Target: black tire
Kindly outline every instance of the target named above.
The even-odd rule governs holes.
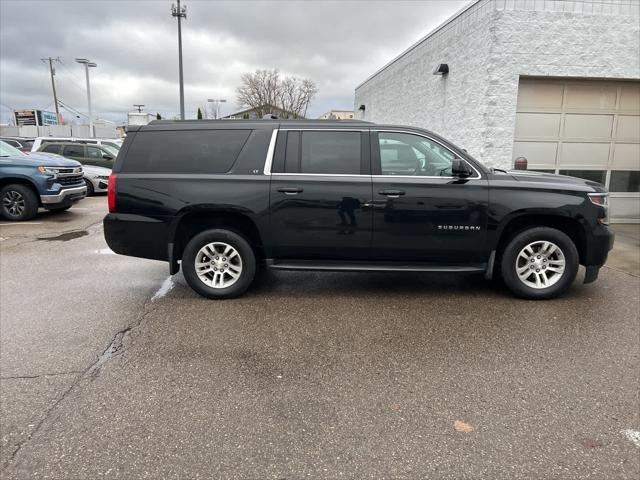
[[[579,266],[579,255],[574,243],[566,234],[559,230],[547,227],[534,227],[518,234],[508,243],[503,252],[501,263],[501,272],[504,283],[516,296],[528,299],[549,299],[559,296],[569,288],[575,279]],[[552,273],[555,283],[547,287],[535,288],[524,283],[517,274],[518,261],[522,262],[531,260],[518,259],[520,252],[527,246],[536,242],[551,242],[557,246],[564,260],[564,271],[560,274]],[[537,275],[533,272],[538,272],[542,270],[533,268],[531,274],[530,280],[532,283]],[[534,268],[540,256],[534,254]],[[558,253],[554,253],[554,258],[558,258]],[[546,269],[547,264],[540,267]],[[545,262],[547,257],[542,255]],[[528,264],[524,262],[522,268]],[[559,274],[559,278],[554,277]]]
[[[87,189],[87,193],[86,195],[87,197],[92,196],[95,194],[94,186],[93,186],[92,182],[86,179],[84,179]]]
[[[38,211],[39,203],[38,197],[30,187],[22,184],[13,184],[3,187],[0,191],[0,214],[6,219],[10,221],[24,221],[35,217]]]
[[[224,229],[212,229],[200,233],[190,240],[183,251],[182,260],[182,266],[184,277],[191,288],[199,294],[207,298],[216,299],[223,299],[236,297],[242,295],[253,282],[256,271],[256,258],[253,249],[247,240],[236,232]],[[235,282],[227,287],[213,287],[204,283],[196,272],[196,257],[201,249],[207,245],[215,242],[222,242],[234,248],[240,257],[242,265],[240,275]]]

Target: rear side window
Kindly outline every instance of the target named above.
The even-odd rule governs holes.
[[[78,145],[68,145],[64,147],[63,152],[63,156],[68,157],[77,158],[84,157],[84,146],[80,144]]]
[[[212,174],[225,173],[230,170],[249,136],[250,130],[186,130],[184,131],[144,131],[137,133],[123,161],[121,171],[125,172],[146,173],[207,173]]]
[[[335,131],[304,131],[293,135],[291,131],[287,140],[287,149],[285,157],[285,171],[291,173],[330,174],[350,174],[357,175],[361,173],[361,133],[347,131],[343,132]],[[299,163],[294,160],[299,158]]]
[[[45,152],[57,154],[59,153],[60,148],[58,145],[50,144],[48,145],[41,150],[44,152]]]

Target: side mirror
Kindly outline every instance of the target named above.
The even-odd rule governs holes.
[[[452,176],[462,178],[466,178],[472,175],[472,171],[468,165],[465,161],[459,158],[455,158],[452,162],[451,172],[452,170]]]
[[[106,160],[113,160],[114,157],[108,154],[103,154],[102,158]]]

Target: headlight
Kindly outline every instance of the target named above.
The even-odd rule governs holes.
[[[602,208],[602,210],[598,220],[601,224],[605,225],[609,224],[609,193],[589,193],[588,195],[590,202]]]
[[[58,177],[57,176],[57,172],[55,169],[44,167],[46,166],[38,166],[37,168],[40,173],[50,175],[54,178]]]

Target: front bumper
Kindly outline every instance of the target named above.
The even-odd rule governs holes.
[[[606,226],[599,226],[587,240],[587,249],[584,264],[586,268],[584,283],[590,283],[596,280],[598,276],[599,270],[606,262],[609,252],[613,247],[615,239],[615,234]]]
[[[86,197],[87,188],[85,184],[77,187],[62,189],[59,193],[51,195],[40,195],[40,199],[43,207],[52,206],[62,204],[72,203]]]

